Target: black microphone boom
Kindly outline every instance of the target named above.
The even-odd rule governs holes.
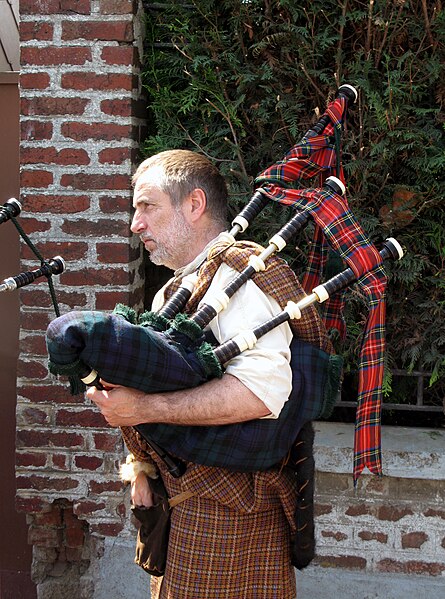
[[[0,224],[4,223],[12,217],[16,217],[20,214],[22,207],[19,201],[14,198],[11,198],[0,207]]]
[[[65,261],[59,256],[44,262],[41,267],[32,271],[27,271],[11,277],[4,279],[0,285],[0,292],[7,291],[12,291],[16,289],[27,285],[31,283],[39,277],[44,276],[48,277],[54,274],[61,274],[65,269]]]

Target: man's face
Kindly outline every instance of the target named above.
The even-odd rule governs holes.
[[[192,230],[184,215],[180,206],[174,207],[171,202],[170,197],[159,188],[156,183],[158,179],[159,171],[156,167],[143,173],[137,181],[134,193],[133,205],[135,212],[131,226],[132,232],[139,235],[142,242],[150,254],[150,259],[154,264],[167,266],[172,269],[179,268],[187,263],[193,235]]]

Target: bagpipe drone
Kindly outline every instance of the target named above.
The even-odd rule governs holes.
[[[61,274],[65,269],[65,262],[61,256],[57,256],[49,260],[45,260],[16,219],[22,210],[22,205],[16,198],[9,198],[0,208],[0,224],[11,220],[22,238],[34,254],[40,261],[41,264],[39,268],[30,271],[26,271],[7,278],[0,282],[0,292],[11,291],[26,286],[42,276],[46,277],[48,282],[50,293],[55,311],[57,316],[60,315],[53,285],[52,276]]]
[[[340,139],[348,105],[355,102],[358,93],[351,85],[342,85],[320,119],[283,158],[256,178],[256,190],[251,200],[233,222],[231,231],[226,236],[226,246],[232,246],[238,233],[243,232],[270,200],[295,207],[295,216],[270,240],[267,248],[249,253],[244,266],[226,289],[215,295],[191,315],[182,312],[193,291],[197,275],[186,277],[177,292],[167,301],[159,312],[144,313],[138,318],[132,310],[118,305],[112,315],[96,311],[74,311],[55,319],[49,326],[46,334],[50,373],[70,377],[73,392],[80,392],[79,380],[88,385],[100,386],[100,380],[141,390],[147,393],[170,391],[194,387],[223,374],[225,364],[235,356],[253,346],[258,338],[282,323],[298,321],[309,307],[319,303],[327,305],[324,316],[326,326],[344,331],[344,325],[338,315],[344,299],[341,292],[355,280],[367,298],[369,314],[361,352],[359,391],[356,426],[354,475],[355,480],[366,465],[374,473],[381,473],[379,421],[383,370],[384,328],[386,276],[382,264],[385,259],[401,259],[403,252],[395,239],[387,239],[379,251],[368,239],[346,203],[340,155]],[[331,408],[339,388],[341,375],[341,357],[294,336],[291,346],[292,393],[277,419],[254,420],[237,424],[204,427],[161,424],[141,424],[134,427],[166,463],[172,476],[182,476],[184,461],[242,471],[264,470],[280,463],[291,449],[299,431],[305,423],[323,416]],[[310,220],[314,223],[314,235],[307,272],[302,282],[306,294],[297,301],[291,301],[271,320],[217,347],[206,339],[205,329],[246,281],[266,269],[268,260],[282,249]],[[347,263],[347,269],[322,284],[321,279],[329,247]],[[319,175],[322,186],[302,188],[302,181]]]

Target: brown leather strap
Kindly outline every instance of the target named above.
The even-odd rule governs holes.
[[[176,506],[186,500],[194,496],[195,494],[192,490],[187,490],[180,493],[169,499],[169,504],[171,509],[172,508]]]

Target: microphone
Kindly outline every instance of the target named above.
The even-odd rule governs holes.
[[[65,263],[62,257],[58,256],[43,263],[40,268],[31,271],[27,271],[5,279],[0,284],[0,292],[7,291],[12,291],[16,289],[27,285],[31,283],[40,276],[44,276],[48,277],[54,274],[61,274],[65,269]]]
[[[0,224],[4,223],[12,217],[16,217],[20,214],[22,207],[19,201],[14,198],[11,198],[0,207]]]

